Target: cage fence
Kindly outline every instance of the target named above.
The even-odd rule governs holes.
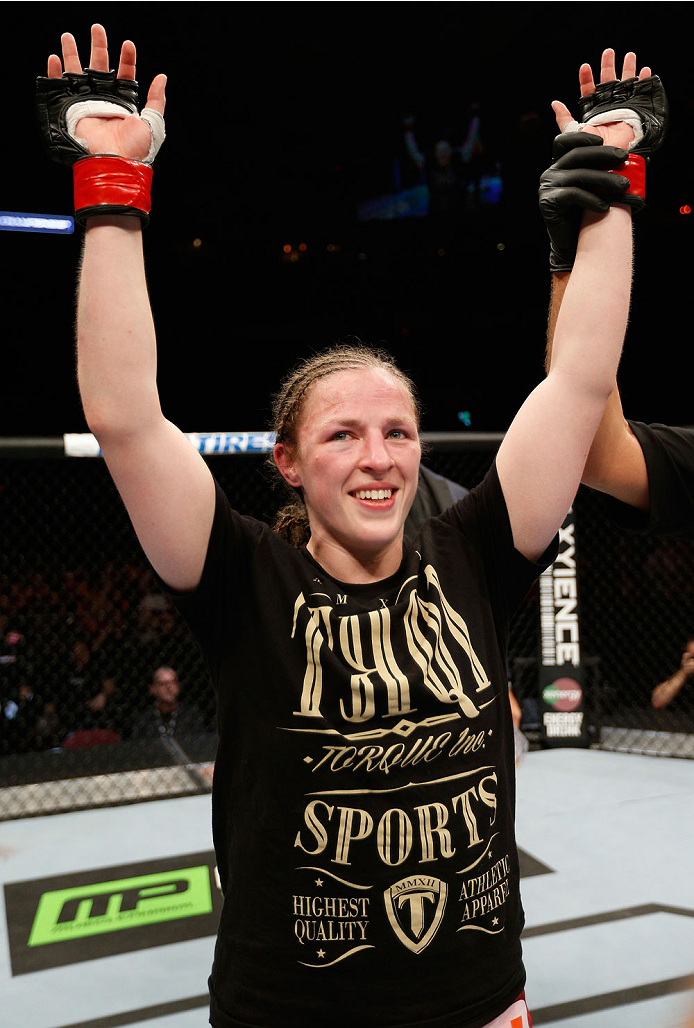
[[[0,585],[0,820],[210,791],[216,744],[214,699],[198,648],[143,557],[124,508],[102,460],[65,457],[62,449],[21,441],[0,454],[0,519],[2,526]],[[636,536],[620,531],[608,521],[598,494],[581,489],[574,506],[585,713],[589,744],[614,751],[694,758],[694,690],[686,679],[662,707],[653,706],[653,687],[677,675],[684,646],[694,629],[693,544],[674,539]],[[509,678],[523,713],[521,727],[533,748],[544,745],[540,711],[538,586],[526,598],[514,620],[509,647]],[[242,513],[270,522],[281,500],[263,453],[232,452],[205,457],[218,481]],[[480,482],[492,461],[501,436],[431,437],[425,459],[430,469],[469,488]],[[174,712],[161,714],[152,702],[153,690],[167,687],[175,692]]]

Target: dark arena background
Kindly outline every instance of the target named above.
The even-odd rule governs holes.
[[[73,31],[86,65],[91,20],[105,24],[113,67],[123,37],[136,41],[142,106],[151,77],[167,72],[167,139],[155,163],[152,220],[145,233],[145,257],[159,348],[159,383],[164,413],[185,431],[210,436],[200,447],[239,511],[270,521],[279,501],[262,453],[248,441],[268,430],[270,397],[291,364],[347,334],[387,346],[420,387],[430,467],[470,488],[481,480],[514,413],[542,375],[549,289],[548,240],[537,207],[537,180],[549,161],[555,128],[550,102],[558,98],[575,107],[579,63],[599,64],[602,48],[631,49],[664,80],[671,106],[671,133],[647,171],[647,209],[635,218],[634,298],[620,376],[625,412],[633,420],[692,426],[691,292],[694,190],[691,168],[694,105],[691,70],[693,16],[683,3],[638,4],[629,10],[593,4],[314,3],[152,5],[17,4],[4,16],[5,154],[0,205],[5,213],[72,215],[71,172],[45,157],[34,126],[33,86],[64,31]],[[102,459],[67,455],[63,436],[86,434],[74,375],[74,297],[81,236],[0,230],[3,291],[0,391],[0,823],[61,813],[209,793],[215,753],[214,701],[197,648],[145,562]],[[580,746],[628,755],[694,758],[694,690],[691,683],[662,711],[651,706],[652,688],[675,672],[694,625],[694,560],[689,541],[628,536],[610,524],[599,496],[581,488],[574,509],[583,698]],[[512,634],[508,674],[523,711],[522,729],[533,752],[558,745],[544,732],[540,660],[540,591],[537,586],[520,609]],[[154,671],[174,668],[190,715],[186,730],[149,739],[139,729]],[[454,155],[455,188],[440,170],[446,149]],[[84,1027],[135,1021],[82,1019]]]

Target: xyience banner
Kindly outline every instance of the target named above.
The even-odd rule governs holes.
[[[548,746],[570,746],[587,747],[589,742],[584,705],[584,676],[581,659],[580,621],[579,617],[574,512],[571,508],[559,532],[559,552],[556,560],[542,575],[539,582],[540,596],[540,628],[539,703],[544,744]]]

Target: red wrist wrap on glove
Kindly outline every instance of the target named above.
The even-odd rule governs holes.
[[[140,217],[144,225],[148,224],[151,205],[150,193],[153,170],[151,165],[114,155],[95,155],[80,159],[73,164],[75,219],[82,227],[89,216],[102,214],[133,215]]]
[[[642,156],[632,154],[618,167],[613,172],[629,179],[630,185],[626,190],[624,195],[628,196],[630,195],[639,197],[645,199],[646,162]],[[618,197],[614,202],[619,203]]]

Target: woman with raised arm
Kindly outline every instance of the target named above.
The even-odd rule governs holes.
[[[694,537],[694,430],[659,424],[652,425],[626,420],[616,382],[586,461],[582,482],[612,498],[606,508],[611,519],[622,527],[641,532],[690,539]],[[591,136],[570,134],[557,139],[572,164],[567,168],[560,159],[544,174],[540,192],[540,207],[545,217],[551,242],[550,259],[552,286],[546,364],[551,367],[553,330],[571,274],[581,208],[599,209],[606,191],[614,187],[615,176],[605,171],[604,148],[587,146],[574,149],[576,143],[589,141]],[[614,50],[608,48],[602,54],[599,83],[595,83],[590,65],[583,65],[578,73],[582,102],[591,106],[617,102],[634,118],[640,138],[621,140],[631,153],[648,155],[662,145],[669,126],[669,107],[661,81],[645,67],[636,76],[636,56],[632,53],[625,56],[620,79],[617,74]],[[568,112],[559,111],[559,125],[565,131],[572,129]],[[643,198],[636,199],[637,209],[643,206]]]
[[[155,383],[155,343],[143,272],[140,220],[148,215],[147,180],[164,102],[163,77],[155,78],[147,101],[149,133],[132,106],[135,47],[124,43],[118,77],[109,74],[105,32],[93,27],[91,71],[83,74],[73,37],[63,36],[63,64],[53,55],[43,85],[47,138],[75,168],[76,207],[86,227],[78,313],[79,380],[84,409],[149,560],[171,591],[201,645],[217,695],[219,740],[213,790],[213,830],[224,901],[210,985],[214,1027],[515,1028],[529,1025],[520,941],[523,919],[514,831],[514,752],[505,655],[510,616],[554,553],[553,539],[571,503],[615,373],[626,323],[631,273],[631,214],[625,205],[586,216],[555,336],[553,369],[522,405],[484,482],[441,516],[427,521],[411,545],[403,545],[403,526],[417,487],[420,452],[418,407],[413,385],[385,353],[358,346],[334,348],[309,359],[287,377],[275,401],[275,462],[297,502],[281,524],[298,544],[235,511],[190,443],[162,416]]]

